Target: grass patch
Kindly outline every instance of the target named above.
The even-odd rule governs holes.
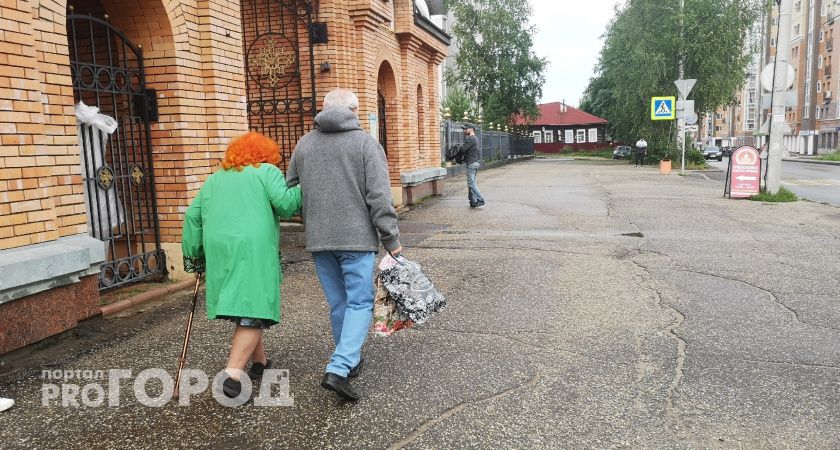
[[[782,186],[780,186],[778,193],[774,195],[768,192],[764,191],[757,195],[749,198],[749,199],[754,201],[771,202],[794,202],[799,200],[798,196],[791,191]]]
[[[819,156],[817,159],[821,160],[830,161],[836,161],[840,162],[840,150],[836,151],[833,151],[835,152],[828,154]]]

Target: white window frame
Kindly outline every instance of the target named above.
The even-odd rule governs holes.
[[[822,69],[824,64],[824,58],[821,54],[818,59],[818,69]]]
[[[533,131],[532,134],[534,141],[535,144],[541,144],[542,142],[542,132],[540,131]]]
[[[822,92],[822,83],[821,81],[817,81],[817,90],[815,91],[819,92],[817,93]]]
[[[544,132],[544,136],[543,143],[550,144],[550,143],[554,143],[554,131],[552,130],[545,130]]]
[[[575,135],[574,130],[570,129],[566,129],[564,134],[565,134],[564,142],[567,143],[574,143],[575,141]]]
[[[576,132],[576,143],[586,143],[586,130],[584,129],[577,129]]]
[[[590,128],[588,131],[588,142],[595,143],[599,142],[598,135],[598,129],[596,128]]]

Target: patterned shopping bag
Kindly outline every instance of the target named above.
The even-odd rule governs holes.
[[[381,280],[377,276],[376,287],[376,292],[374,306],[374,320],[373,331],[376,336],[389,336],[400,329],[413,327],[413,322],[405,316],[401,315],[397,310],[395,302],[390,297]]]

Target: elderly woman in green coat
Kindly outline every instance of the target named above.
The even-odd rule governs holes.
[[[280,285],[282,277],[280,263],[278,218],[288,218],[299,212],[301,205],[301,192],[299,188],[288,188],[282,172],[277,166],[280,160],[279,147],[274,141],[258,133],[251,132],[233,141],[228,147],[221,169],[210,176],[186,211],[183,230],[182,247],[186,272],[206,273],[206,305],[208,319],[227,319],[236,323],[223,388],[225,395],[232,398],[239,396],[241,389],[240,377],[250,359],[253,363],[247,374],[254,379],[260,378],[264,370],[272,366],[263,346],[262,331],[280,322]]]

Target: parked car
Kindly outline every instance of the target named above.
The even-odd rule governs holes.
[[[734,148],[730,147],[726,146],[728,147],[722,147],[721,152],[723,157],[731,157],[731,156],[733,149]]]
[[[702,153],[705,159],[715,159],[718,161],[722,161],[723,155],[721,148],[717,146],[708,146],[703,149]]]
[[[630,157],[631,153],[631,147],[629,146],[617,146],[613,152],[613,159],[622,159]]]

